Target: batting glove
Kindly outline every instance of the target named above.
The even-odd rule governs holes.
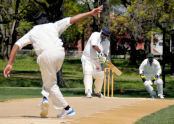
[[[100,63],[107,63],[108,61],[106,57],[102,57],[98,58]]]
[[[158,77],[159,79],[159,75],[154,75],[156,76],[152,77],[151,81],[152,79],[152,83],[153,82],[157,80]]]
[[[106,57],[105,57],[103,52],[98,52],[97,55],[97,57],[100,63],[105,63],[107,61]]]
[[[143,82],[145,82],[147,77],[147,76],[142,75],[144,74],[140,74],[140,76]]]
[[[99,58],[104,57],[104,53],[102,52],[97,52],[97,57]]]
[[[151,81],[152,79],[152,83],[153,82],[157,80],[157,78],[156,77],[152,77]]]

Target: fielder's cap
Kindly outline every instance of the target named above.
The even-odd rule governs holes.
[[[150,53],[146,56],[149,58],[154,58],[154,55],[151,53]]]
[[[111,32],[110,31],[109,27],[103,27],[102,29],[102,33],[103,33],[109,36]]]

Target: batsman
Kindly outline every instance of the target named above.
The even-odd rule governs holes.
[[[141,78],[144,83],[144,85],[146,89],[150,94],[150,95],[152,98],[156,98],[156,93],[153,88],[152,85],[153,83],[158,86],[157,87],[158,97],[162,99],[164,98],[163,93],[163,82],[161,78],[160,80],[161,68],[160,64],[155,58],[154,60],[154,55],[151,53],[149,53],[147,57],[148,57],[148,58],[144,60],[141,64],[139,68],[139,73]]]
[[[95,79],[94,86],[95,84],[94,95],[100,98],[104,97],[103,96],[101,92],[102,87],[103,83],[104,75],[104,71],[102,70],[101,63],[104,63],[108,60],[106,59],[109,53],[110,43],[111,42],[107,39],[110,35],[110,29],[107,27],[103,27],[101,31],[99,32],[93,32],[89,39],[83,52],[83,54],[81,58],[82,66],[83,67],[84,79],[85,91],[86,97],[91,98],[92,96],[92,92],[93,78]]]

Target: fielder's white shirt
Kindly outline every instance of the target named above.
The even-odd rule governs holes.
[[[157,75],[155,74],[160,75],[161,73],[161,67],[159,62],[155,59],[153,59],[153,61],[151,65],[150,64],[148,60],[149,59],[145,59],[141,64],[139,68],[139,74],[143,74],[143,71],[145,75]]]
[[[83,56],[84,55],[89,58],[93,60],[98,60],[97,57],[97,52],[92,46],[96,45],[97,46],[98,46],[101,51],[102,52],[107,55],[109,54],[110,42],[107,38],[103,41],[101,41],[101,32],[94,32],[90,37],[87,43],[83,52]]]
[[[21,49],[25,46],[29,44],[32,44],[37,55],[40,55],[44,50],[58,48],[63,49],[63,43],[61,39],[59,38],[62,33],[71,25],[70,22],[70,17],[68,17],[61,20],[57,21],[54,23],[50,23],[38,25],[34,26],[31,30],[16,42],[15,44],[19,46],[20,50]]]

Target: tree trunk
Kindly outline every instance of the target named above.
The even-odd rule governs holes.
[[[130,60],[129,64],[132,65],[137,65],[136,59],[137,61],[137,56],[135,46],[136,45],[134,40],[132,40],[131,43],[131,47],[130,56]]]
[[[110,27],[110,9],[109,0],[99,0],[99,5],[103,5],[103,9],[101,13],[99,15],[100,21],[100,25],[99,29],[101,29],[101,28],[106,26],[109,27]],[[111,58],[110,53],[111,53],[110,51],[109,54],[109,55],[108,59],[111,60]],[[102,65],[102,66],[103,71],[106,66],[103,64]],[[111,48],[110,46],[109,50],[110,49],[111,52],[111,49]]]
[[[81,36],[81,42],[82,52],[84,50],[85,42],[84,43],[85,39],[84,36],[85,38],[84,34],[84,31],[83,29]]]
[[[1,42],[1,51],[0,52],[2,53],[0,53],[3,59],[8,59],[6,58],[7,46],[6,33],[6,31],[3,24],[0,24],[0,31],[2,35]],[[0,22],[3,22],[3,19],[1,15],[0,16]]]
[[[172,33],[171,36],[171,59],[172,57],[171,62],[171,68],[170,69],[172,75],[174,72],[174,58],[173,60],[174,56],[174,33]],[[173,30],[174,30],[174,29],[173,28]]]
[[[64,87],[66,87],[64,86],[68,87],[68,85],[63,78],[63,76],[62,67],[59,71],[58,73],[57,71],[57,80],[58,78],[57,83],[59,87]],[[61,1],[59,0],[59,5],[58,5],[60,9],[58,10],[60,10],[58,16],[57,14],[57,18],[59,18],[59,19],[63,17],[63,11],[62,13],[63,9],[64,1],[62,0]],[[56,11],[56,6],[55,8],[55,13]],[[62,8],[62,9],[61,10],[61,8]],[[63,41],[63,38],[62,39]]]
[[[59,71],[58,73],[57,71],[57,82],[58,86],[62,88],[63,87],[69,87],[67,83],[66,84],[64,78],[63,80],[63,76],[62,67]]]
[[[100,28],[104,26],[108,26],[109,28],[110,24],[110,11],[109,0],[99,0],[99,4],[102,5],[103,5],[103,9],[101,13],[100,14],[100,25],[101,27]]]
[[[96,16],[93,16],[93,21],[92,28],[93,26],[92,31],[92,32],[101,30],[99,29],[100,23],[100,18],[99,14],[96,18]],[[94,8],[95,8],[99,7],[99,2],[100,1],[96,0],[94,2]]]
[[[3,22],[4,21],[2,16],[0,14],[0,22],[2,22],[2,25],[1,23],[0,26],[0,30],[2,34],[1,52],[2,58],[4,59],[8,59],[11,52],[11,50],[13,46],[13,45],[16,41],[17,37],[17,30],[16,30],[18,26],[19,22],[19,19],[16,18],[12,19],[14,18],[9,18],[8,22]],[[16,0],[16,3],[15,10],[11,9],[13,8],[9,8],[8,10],[5,11],[11,15],[15,12],[15,13],[14,17],[18,17],[18,11],[20,0]],[[8,25],[5,28],[3,24],[4,23]],[[9,4],[11,4],[10,2]]]
[[[47,16],[49,21],[52,22],[62,19],[63,15],[63,8],[64,0],[57,0],[59,1],[53,0],[46,0],[49,5],[48,7],[45,3],[38,1],[40,0],[34,0],[38,5],[42,6],[42,7],[46,13],[46,17]],[[59,71],[58,73],[57,71],[57,83],[59,87],[61,87],[68,86],[63,78],[63,76],[62,67]],[[63,41],[63,38],[62,39]]]

